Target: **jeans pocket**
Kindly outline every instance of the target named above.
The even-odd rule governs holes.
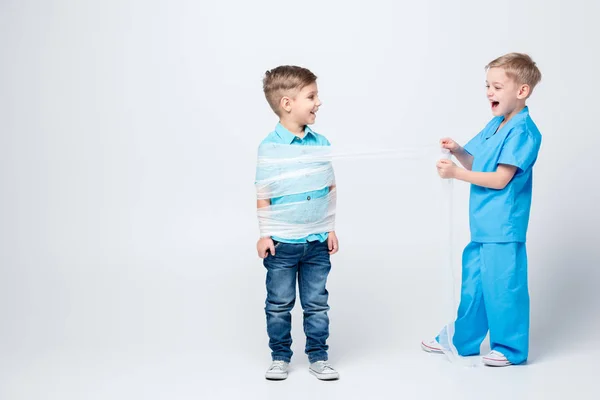
[[[274,250],[278,249],[282,242],[280,242],[273,240],[274,246]],[[265,259],[270,259],[268,258],[274,257],[272,253],[268,248],[267,250],[267,255]]]

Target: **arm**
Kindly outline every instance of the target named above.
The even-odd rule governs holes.
[[[257,246],[257,251],[260,258],[266,258],[269,251],[274,257],[275,251],[274,244],[270,236],[265,236],[267,237],[262,237],[258,239]],[[270,199],[257,199],[257,209],[268,207],[271,204]]]
[[[257,201],[257,209],[262,208],[268,207],[271,204],[270,199],[260,199],[258,200]]]
[[[472,166],[474,157],[464,149],[464,147],[460,146],[457,142],[450,138],[444,138],[440,140],[441,147],[446,149],[450,151],[452,155],[456,157],[462,166],[467,170],[472,170]]]
[[[499,190],[504,189],[516,173],[517,167],[515,166],[504,164],[499,164],[497,170],[494,172],[475,172],[465,169],[457,167],[454,163],[449,160],[440,160],[438,163],[438,172],[442,178],[454,178],[479,186]]]
[[[471,171],[474,157],[470,154],[461,146],[456,150],[452,152],[452,153],[466,170]]]
[[[328,237],[327,242],[328,244],[329,254],[332,255],[338,252],[339,248],[339,242],[336,234],[335,231],[330,231]],[[336,184],[335,183],[328,187],[330,192],[336,188]]]

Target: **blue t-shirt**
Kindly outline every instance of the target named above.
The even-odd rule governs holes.
[[[471,171],[484,172],[495,172],[499,164],[505,164],[517,167],[516,173],[503,190],[491,189],[472,184],[470,191],[469,215],[471,235],[471,240],[475,242],[525,242],[529,219],[532,195],[532,170],[537,158],[542,138],[538,129],[529,115],[528,106],[499,129],[498,128],[505,118],[501,116],[493,118],[482,131],[464,146],[465,150],[474,157]]]
[[[322,135],[315,132],[307,126],[305,128],[305,135],[302,139],[295,135],[278,123],[274,131],[272,132],[262,141],[257,154],[261,157],[261,149],[264,145],[273,143],[278,144],[305,146],[330,146],[330,142]],[[305,203],[298,207],[302,213],[308,212],[311,207],[311,200],[326,196],[329,192],[329,186],[318,190],[306,192],[278,197],[274,197],[270,199],[272,205],[291,203]],[[314,241],[318,241],[322,242],[327,240],[328,232],[316,232],[305,237],[299,238],[288,238],[272,237],[273,240],[288,243],[305,243]],[[318,209],[315,213],[319,213]]]

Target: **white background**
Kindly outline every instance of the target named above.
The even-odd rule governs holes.
[[[459,397],[464,398],[542,398],[551,392],[562,398],[576,388],[593,387],[600,316],[597,189],[598,117],[598,1],[301,1],[33,1],[0,0],[0,399],[132,399],[401,398]],[[264,269],[255,252],[257,228],[253,182],[257,146],[278,122],[261,94],[263,72],[280,64],[300,64],[316,72],[323,105],[313,128],[336,145],[367,149],[435,145],[442,135],[463,143],[478,132],[491,117],[484,90],[484,65],[508,51],[528,52],[544,74],[529,103],[531,115],[543,134],[543,143],[534,174],[534,195],[528,242],[532,307],[531,353],[528,365],[503,369],[482,368],[464,369],[420,351],[419,340],[433,336],[446,319],[448,281],[442,277],[446,258],[442,187],[434,168],[435,159],[341,161],[335,165],[339,189],[337,230],[341,248],[330,275],[331,361],[341,373],[341,380],[324,384],[308,374],[299,304],[294,311],[294,357],[290,377],[284,382],[266,382],[263,377],[270,360],[264,319]],[[459,272],[460,252],[469,239],[467,216],[468,184],[454,183],[453,259]]]

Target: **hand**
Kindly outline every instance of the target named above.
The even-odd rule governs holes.
[[[442,160],[439,160],[436,166],[437,166],[438,173],[440,177],[446,179],[455,178],[457,168],[458,168],[455,163],[450,160],[444,159],[440,159]]]
[[[275,256],[275,248],[273,240],[269,237],[266,237],[259,239],[257,243],[257,248],[258,256],[263,259],[267,257],[268,251],[272,254],[270,255]]]
[[[339,244],[338,239],[335,232],[333,231],[329,233],[327,241],[330,256],[338,252],[339,248]]]
[[[452,139],[450,138],[444,138],[440,140],[440,144],[442,148],[448,149],[453,154],[459,150],[460,150],[461,146]]]

